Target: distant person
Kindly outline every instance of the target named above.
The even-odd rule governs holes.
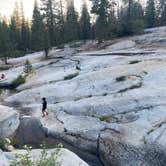
[[[46,117],[44,116],[48,115],[47,108],[47,102],[45,97],[43,98],[42,99],[42,115],[43,113],[42,117]]]
[[[5,79],[5,74],[1,74],[1,78],[2,80]]]

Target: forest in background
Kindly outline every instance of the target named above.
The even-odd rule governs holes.
[[[88,9],[86,2],[83,3],[81,12],[79,13],[76,11],[73,0],[68,0],[66,4],[63,0],[39,0],[42,2],[39,4],[35,1],[33,13],[32,20],[25,19],[24,12],[24,8],[22,4],[16,3],[13,13],[9,21],[2,18],[0,20],[0,58],[4,60],[7,64],[7,58],[12,57],[21,56],[27,53],[32,52],[44,50],[48,49],[55,46],[62,47],[66,43],[81,40],[85,41],[91,39],[98,40],[99,43],[105,40],[109,40],[118,37],[127,36],[137,34],[141,34],[145,28],[149,28],[166,25],[166,0],[148,0],[145,7],[141,4],[139,0],[122,0],[121,5],[117,4],[115,0],[89,0],[93,3],[90,12]]]

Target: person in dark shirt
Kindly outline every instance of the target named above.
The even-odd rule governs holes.
[[[46,117],[44,116],[48,115],[47,108],[47,102],[45,97],[43,98],[42,99],[42,112],[43,116],[41,117]]]

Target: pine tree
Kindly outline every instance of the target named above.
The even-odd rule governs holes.
[[[86,40],[86,39],[90,39],[91,37],[91,26],[90,19],[90,15],[88,11],[87,5],[84,1],[83,7],[82,5],[82,9],[80,21],[80,33],[81,39]]]
[[[127,5],[127,8],[122,9],[125,10],[121,13],[123,14],[122,17],[121,21],[123,26],[121,27],[125,28],[122,30],[125,32],[122,32],[126,35],[130,35],[133,34],[132,31],[132,24],[133,18],[132,20],[133,12],[132,14],[133,5],[135,1],[133,0],[123,0],[124,4]]]
[[[119,18],[118,22],[119,22],[118,28],[118,32],[120,36],[128,35],[132,35],[136,33],[141,33],[144,27],[144,22],[143,20],[144,16],[144,12],[142,6],[138,1],[132,0],[124,0],[125,3],[127,7],[121,9],[120,13],[118,15]]]
[[[155,1],[153,0],[148,0],[147,3],[145,14],[145,24],[147,28],[154,27],[155,26],[156,14]]]
[[[36,0],[34,7],[33,13],[32,24],[31,31],[32,29],[31,45],[32,50],[39,51],[39,50],[43,50],[45,47],[45,36],[46,30],[45,25],[43,21],[43,16],[42,16],[38,7],[37,1]]]
[[[116,11],[117,3],[113,2],[112,2],[108,18],[108,37],[111,38],[117,36],[117,34],[115,33],[117,33],[118,19],[117,21]]]
[[[158,14],[158,21],[160,26],[165,26],[166,24],[166,1],[164,0],[159,0],[158,3],[159,3],[158,5],[158,9],[157,12],[158,10],[157,16]]]
[[[143,31],[144,27],[144,11],[142,6],[139,2],[135,2],[133,3],[132,12],[132,33],[134,34],[141,33]]]
[[[15,2],[15,5],[14,10],[12,16],[14,21],[15,21],[17,29],[21,30],[22,22],[21,13],[20,8],[17,2]]]
[[[10,26],[10,36],[13,47],[15,50],[19,50],[21,48],[20,43],[21,45],[21,32],[22,24],[21,11],[19,6],[17,2],[16,1],[13,13],[11,17]]]
[[[20,49],[24,51],[25,51],[29,50],[30,46],[30,29],[28,21],[25,20],[23,5],[21,2],[21,16],[20,14],[22,24],[21,27],[21,34]]]
[[[10,32],[10,39],[12,43],[12,46],[14,50],[18,50],[19,48],[20,36],[20,32],[17,26],[17,23],[14,17],[12,15],[9,26]]]
[[[65,26],[65,41],[67,42],[79,39],[79,27],[78,18],[78,14],[75,9],[74,5],[74,1],[73,0],[69,0],[67,6],[67,12]]]
[[[25,51],[29,50],[30,46],[30,32],[29,23],[23,19],[21,30],[21,36],[20,49],[24,51]]]
[[[50,36],[48,36],[50,43],[51,47],[52,46],[56,45],[55,36],[55,26],[56,20],[55,22],[56,14],[55,4],[53,0],[41,0],[42,4],[42,11],[44,12],[45,20],[46,18],[46,23],[48,34]]]
[[[56,0],[55,7],[55,25],[54,29],[56,33],[55,34],[54,38],[55,42],[56,45],[60,45],[60,44],[64,43],[65,37],[65,26],[64,15],[64,11],[63,0],[58,0],[57,2]]]
[[[8,26],[5,21],[1,21],[3,22],[0,22],[0,56],[5,62],[6,65],[7,63],[7,59],[11,56],[12,46],[10,39],[9,27]]]
[[[111,5],[109,0],[91,0],[92,2],[92,7],[91,12],[97,15],[98,16],[96,22],[95,29],[96,37],[97,37],[99,42],[100,42],[104,39],[107,38],[108,28],[108,22],[109,10]]]
[[[24,67],[24,73],[29,74],[33,71],[33,68],[29,60],[26,60]]]

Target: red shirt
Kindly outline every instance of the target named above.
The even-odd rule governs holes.
[[[2,74],[1,77],[1,79],[5,79],[5,74]]]

